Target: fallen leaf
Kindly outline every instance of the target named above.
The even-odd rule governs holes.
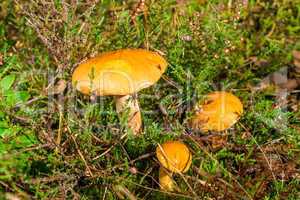
[[[216,135],[209,138],[209,139],[211,143],[213,149],[217,149],[222,148],[225,146],[226,146],[227,142],[227,136],[225,135]]]
[[[289,91],[294,89],[298,87],[299,84],[298,83],[296,79],[289,79],[284,83],[282,83],[278,85],[281,89],[285,89],[289,90]]]
[[[22,42],[18,40],[15,45],[16,48],[19,49],[23,47],[24,46],[24,42],[23,44]]]
[[[292,54],[294,58],[294,59],[299,60],[300,60],[300,51],[294,50],[292,53]]]
[[[253,56],[248,58],[250,59],[249,60],[254,63],[254,65],[258,66],[259,67],[264,67],[268,65],[269,63],[267,60],[258,58],[259,57]]]
[[[5,196],[7,200],[20,200],[20,199],[17,195],[10,193],[6,193]]]
[[[269,87],[274,86],[275,88],[282,89],[292,90],[298,87],[299,85],[298,80],[296,79],[289,79],[287,75],[288,71],[287,73],[288,68],[284,67],[277,71],[270,74],[264,78],[263,77],[262,81],[253,88],[256,91],[263,90]],[[300,65],[300,62],[299,63]]]
[[[246,131],[241,134],[241,138],[244,140],[247,140],[251,139],[251,133],[247,131]]]
[[[294,59],[294,63],[295,67],[300,68],[300,60]]]

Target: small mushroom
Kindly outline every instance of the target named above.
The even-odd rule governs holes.
[[[167,68],[167,63],[164,58],[155,52],[141,49],[125,49],[114,51],[101,54],[82,63],[73,71],[72,82],[75,88],[79,91],[85,94],[94,94],[100,96],[115,96],[116,104],[116,109],[118,114],[124,113],[125,110],[129,109],[128,120],[128,127],[132,130],[135,135],[139,133],[142,125],[141,119],[141,115],[138,101],[134,94],[145,88],[146,88],[156,83]]]
[[[183,143],[179,141],[168,141],[158,146],[156,150],[156,155],[160,163],[159,176],[159,181],[161,189],[168,191],[172,191],[175,189],[174,182],[172,178],[172,173],[183,173],[187,171],[190,167],[192,160],[192,156],[187,146]]]
[[[243,107],[242,103],[239,98],[232,94],[227,92],[222,91],[219,91],[208,94],[204,102],[199,102],[196,106],[195,110],[195,114],[190,121],[190,125],[193,130],[205,132],[210,131],[222,131],[227,129],[234,125],[239,119],[243,112]]]

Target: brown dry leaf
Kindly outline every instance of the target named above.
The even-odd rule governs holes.
[[[277,71],[270,74],[264,78],[262,80],[258,85],[253,88],[256,91],[262,90],[266,89],[270,87],[274,87],[274,89],[279,89],[277,93],[279,94],[282,88],[283,89],[292,90],[298,87],[299,85],[298,80],[296,79],[289,79],[287,75],[288,72],[286,67],[283,67]],[[300,67],[300,63],[299,61],[299,65]]]
[[[11,4],[7,1],[1,1],[0,8],[0,20],[4,19],[8,14],[9,12],[9,4]]]
[[[16,48],[19,49],[23,47],[24,46],[24,42],[23,44],[22,42],[18,40],[15,45]]]
[[[267,60],[258,58],[259,57],[253,56],[249,58],[250,61],[254,63],[254,65],[258,66],[259,67],[264,67],[268,65],[269,63]]]
[[[293,50],[292,54],[294,58],[294,59],[299,60],[300,60],[300,51],[294,50]]]
[[[59,80],[56,84],[56,85],[47,89],[47,91],[48,95],[52,95],[59,94],[63,93],[67,85],[66,86],[66,81],[64,80]]]
[[[7,200],[19,200],[22,199],[17,196],[17,195],[10,193],[6,193],[5,196]]]
[[[272,86],[275,86],[271,83],[270,76],[266,76],[268,77],[263,78],[260,83],[253,87],[250,87],[255,91],[259,91],[264,90]]]
[[[251,139],[251,133],[247,131],[246,131],[241,134],[241,138],[244,140],[247,140]]]
[[[300,67],[296,67],[294,68],[295,74],[294,73],[295,76],[297,77],[295,78],[300,77]]]
[[[296,98],[298,97],[294,95],[290,95],[288,98],[290,108],[293,110],[291,111],[298,112],[299,109],[300,111],[300,101]],[[300,86],[300,81],[299,84]]]
[[[212,136],[210,139],[211,144],[213,149],[216,149],[221,148],[225,146],[226,146],[227,142],[227,136],[225,135],[214,135],[216,136]]]
[[[294,59],[294,63],[295,67],[300,68],[300,60]]]
[[[278,86],[282,89],[292,90],[298,87],[299,84],[298,83],[296,79],[289,79],[285,82],[287,83],[279,84]]]
[[[251,12],[256,13],[261,13],[263,9],[263,7],[259,5],[256,5],[252,7]]]

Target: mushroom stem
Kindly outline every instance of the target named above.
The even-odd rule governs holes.
[[[138,135],[140,131],[142,122],[141,121],[141,115],[139,106],[137,98],[133,98],[133,96],[129,95],[125,95],[123,96],[117,96],[116,99],[116,110],[119,115],[119,116],[123,114],[122,113],[126,112],[127,108],[129,110],[128,119],[128,127],[133,130],[134,135]]]
[[[170,191],[174,191],[174,183],[172,178],[172,174],[165,169],[166,168],[160,167],[159,170],[159,180],[160,188],[163,190]]]

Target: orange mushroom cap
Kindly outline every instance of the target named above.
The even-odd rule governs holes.
[[[135,93],[156,83],[167,68],[167,63],[164,58],[155,52],[141,49],[124,49],[115,51],[104,53],[88,60],[80,64],[73,73],[72,82],[76,89],[85,94],[94,93],[101,96],[110,95],[127,95]]]
[[[191,128],[195,130],[200,130],[204,132],[211,131],[221,131],[225,130],[229,128],[237,122],[243,112],[243,107],[242,103],[239,98],[230,93],[221,91],[219,92],[215,92],[208,94],[204,102],[199,102],[197,106],[195,116],[191,120]]]
[[[162,166],[171,171],[172,172],[186,172],[189,168],[191,164],[192,160],[192,156],[187,146],[183,143],[179,141],[168,141],[157,147],[156,152],[157,157]]]

